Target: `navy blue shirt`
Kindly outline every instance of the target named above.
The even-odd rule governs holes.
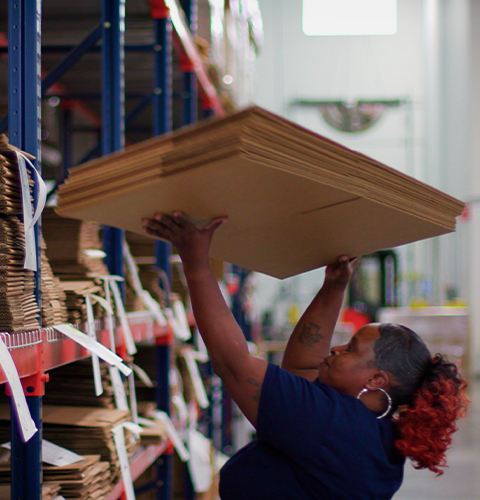
[[[311,382],[269,363],[262,389],[257,420],[257,439],[240,450],[225,464],[220,473],[220,496],[222,500],[301,500],[305,499],[326,500],[390,500],[402,483],[404,459],[394,447],[395,426],[390,419],[379,419],[361,402],[354,397],[342,394],[319,381]]]

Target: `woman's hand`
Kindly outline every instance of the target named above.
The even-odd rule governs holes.
[[[347,255],[343,255],[338,258],[338,262],[331,264],[326,267],[325,278],[325,284],[329,284],[338,286],[342,287],[346,287],[348,284],[352,275],[358,264],[360,257],[349,259]]]
[[[170,242],[175,246],[181,258],[186,272],[203,268],[209,266],[208,256],[211,242],[214,232],[220,225],[229,219],[226,217],[219,217],[215,218],[203,227],[198,227],[191,222],[183,212],[176,211],[171,215],[156,213],[154,218],[149,218],[143,219],[143,226],[147,233],[154,236]]]

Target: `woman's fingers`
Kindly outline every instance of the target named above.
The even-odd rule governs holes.
[[[155,219],[143,219],[143,226],[147,233],[154,236],[170,241],[173,239],[174,234],[171,228],[166,225],[162,222]]]
[[[227,222],[228,222],[228,217],[224,216],[220,217],[217,217],[211,220],[203,229],[213,234],[219,226]]]

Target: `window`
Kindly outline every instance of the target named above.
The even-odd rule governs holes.
[[[310,36],[367,35],[394,35],[397,30],[397,0],[303,0],[303,18],[302,27],[305,35]]]

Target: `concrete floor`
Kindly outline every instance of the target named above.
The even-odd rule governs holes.
[[[449,467],[442,476],[436,477],[433,472],[422,470],[415,470],[409,463],[406,468],[404,482],[398,493],[394,496],[394,500],[480,500],[480,381],[474,381],[470,386],[470,392],[469,396],[471,400],[467,417],[459,422],[459,431],[454,435],[452,448],[447,452],[447,462]]]

